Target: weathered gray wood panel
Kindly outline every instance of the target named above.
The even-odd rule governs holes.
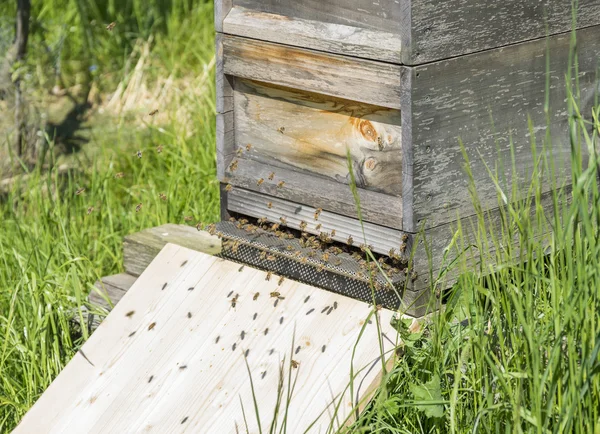
[[[230,11],[233,4],[232,0],[214,0],[214,24],[216,32],[223,32],[223,22],[226,17]]]
[[[124,268],[127,273],[137,277],[142,273],[167,243],[176,244],[191,249],[214,255],[221,252],[221,241],[217,236],[213,236],[204,231],[198,231],[196,228],[182,225],[170,224],[166,224],[161,226],[151,228],[135,233],[128,235],[124,238]]]
[[[570,150],[565,83],[565,77],[568,67],[570,35],[556,35],[547,40],[533,41],[477,54],[410,68],[411,96],[410,107],[403,107],[403,138],[404,158],[412,157],[414,227],[419,227],[422,221],[430,228],[474,213],[459,141],[463,142],[471,161],[471,168],[478,194],[484,208],[493,208],[497,203],[497,193],[484,162],[493,170],[497,167],[506,180],[501,186],[509,192],[513,179],[528,186],[534,167],[528,123],[530,115],[539,149],[546,133],[545,95],[546,81],[546,47],[549,51],[550,90],[548,114],[553,145],[547,151],[556,161],[556,182],[570,181]],[[600,82],[597,75],[600,55],[600,27],[596,26],[578,31],[579,82],[581,89],[581,112],[589,116]],[[512,175],[510,139],[514,144],[516,174]],[[552,187],[544,183],[544,191]],[[407,152],[408,144],[412,144],[412,150]],[[404,201],[411,199],[405,194]]]
[[[223,24],[223,31],[228,34],[317,50],[331,53],[342,54],[368,59],[396,63],[401,63],[401,39],[399,34],[347,25],[293,17],[287,17],[283,18],[279,15],[236,6],[229,13]]]
[[[405,13],[397,18],[404,21],[401,32],[404,36],[402,50],[403,63],[409,65],[419,64],[457,56],[543,37],[572,30],[572,2],[565,0],[541,0],[537,1],[509,0],[498,1],[482,0],[400,0]],[[578,28],[600,24],[600,0],[578,0],[577,23]]]
[[[217,33],[215,37],[216,53],[216,69],[215,73],[216,87],[216,109],[217,113],[224,113],[233,109],[233,93],[231,77],[225,75],[223,67],[223,36],[221,33]]]
[[[234,155],[235,149],[234,118],[234,113],[230,111],[225,113],[216,115],[216,142],[217,176],[220,178],[224,176],[226,169]]]
[[[282,19],[294,18],[360,27],[392,33],[399,33],[400,20],[402,16],[402,10],[398,5],[398,0],[324,0],[234,0],[234,5],[282,16]]]
[[[243,155],[236,158],[237,164],[236,170],[232,172],[228,170],[225,177],[219,180],[225,183],[230,183],[233,189],[240,187],[265,194],[265,204],[270,201],[268,196],[272,196],[351,217],[357,219],[357,209],[349,186],[318,175],[309,175],[290,170],[280,169],[273,180],[267,179],[272,171],[272,167],[247,158]],[[396,229],[402,230],[402,202],[399,198],[368,190],[358,189],[361,205],[362,216],[365,221]],[[259,186],[257,181],[262,178],[263,182]]]
[[[400,197],[402,190],[401,116],[399,111],[307,92],[298,91],[277,86],[267,86],[258,82],[235,79],[235,107],[234,111],[235,141],[238,148],[243,148],[247,143],[252,144],[251,150],[245,153],[246,157],[272,166],[275,173],[281,168],[318,174],[346,184],[350,183],[347,156],[349,150],[353,169],[358,187]]]
[[[314,51],[225,35],[223,39],[224,57],[224,72],[233,76],[271,83],[279,85],[389,108],[400,109],[401,66]]]
[[[331,234],[333,229],[336,233],[330,238],[343,244],[347,244],[348,238],[352,237],[354,247],[362,244],[371,245],[376,253],[388,255],[392,248],[400,255],[404,232],[366,222],[361,226],[358,220],[324,210],[318,214],[318,219],[314,218],[316,209],[307,205],[303,205],[273,197],[266,198],[263,194],[244,189],[236,188],[227,194],[228,206],[231,211],[257,218],[264,218],[273,223],[280,223],[280,218],[284,217],[286,221],[286,226],[316,235],[323,233]],[[271,207],[267,207],[267,200],[271,203]]]

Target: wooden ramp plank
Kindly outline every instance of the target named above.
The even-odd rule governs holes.
[[[126,273],[121,273],[104,277],[94,285],[96,289],[91,291],[87,300],[92,304],[103,308],[109,310],[118,303],[127,291],[132,287],[136,280],[136,277]]]
[[[265,272],[168,243],[81,349],[22,420],[15,433],[46,432],[78,432],[95,433],[118,432],[200,432],[229,433],[246,431],[242,414],[242,402],[251,434],[258,431],[249,376],[244,359],[245,350],[258,404],[262,430],[268,429],[276,404],[281,365],[284,371],[283,414],[288,390],[288,372],[295,384],[287,417],[287,432],[303,432],[313,421],[318,420],[310,432],[325,431],[333,416],[332,402],[340,403],[335,428],[351,415],[356,400],[368,395],[378,383],[381,374],[380,341],[389,360],[398,338],[390,323],[393,312],[379,310],[380,334],[375,319],[365,323],[371,310],[365,303],[293,281],[284,281],[280,286],[276,275],[267,282]],[[352,360],[355,375],[353,401],[348,388]],[[291,358],[298,362],[297,370],[288,366]],[[276,291],[284,298],[278,300],[269,294]],[[237,295],[235,308],[230,299]]]

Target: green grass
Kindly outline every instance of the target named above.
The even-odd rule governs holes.
[[[152,40],[144,69],[144,82],[151,84],[171,76],[176,83],[159,120],[145,118],[146,108],[120,115],[92,115],[89,143],[76,155],[58,156],[51,136],[42,163],[67,162],[76,168],[61,177],[38,166],[0,200],[0,432],[10,431],[75,353],[87,336],[71,322],[98,277],[121,271],[121,246],[123,235],[168,222],[183,223],[185,215],[194,217],[190,223],[218,220],[218,185],[215,174],[215,144],[212,5],[196,1],[37,0],[33,2],[35,27],[31,48],[29,88],[41,93],[55,85],[55,65],[65,86],[94,85],[103,95],[132,80],[133,68],[142,55],[137,42]],[[528,191],[505,186],[490,167],[490,180],[497,182],[499,205],[509,198],[501,225],[488,227],[482,210],[475,225],[458,232],[448,256],[461,254],[453,269],[463,271],[449,298],[446,309],[434,316],[419,333],[410,333],[402,320],[397,325],[404,340],[400,360],[385,378],[374,400],[348,431],[392,433],[521,433],[600,433],[600,235],[600,205],[597,164],[583,168],[580,154],[573,152],[574,191],[554,196],[550,213],[527,201],[518,194],[541,198],[540,180],[533,177]],[[579,144],[592,150],[600,131],[599,113],[578,113],[575,97],[570,102],[570,124],[574,151]],[[551,174],[553,163],[542,157],[551,137],[532,145],[541,169]],[[289,377],[286,393],[282,369],[280,412],[286,410],[293,383]],[[250,402],[244,404],[247,417],[275,411]],[[0,18],[14,14],[14,1],[0,4]],[[114,20],[118,23],[112,33],[103,27]],[[469,260],[480,265],[467,272]],[[472,187],[474,205],[478,211],[476,190]],[[174,114],[184,106],[186,117]],[[468,228],[475,236],[465,239]],[[141,160],[134,152],[142,149]]]

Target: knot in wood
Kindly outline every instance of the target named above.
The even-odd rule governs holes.
[[[368,158],[365,162],[365,168],[371,171],[374,170],[377,164],[377,163],[376,159],[371,157],[372,158]]]

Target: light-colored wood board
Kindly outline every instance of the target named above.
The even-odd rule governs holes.
[[[224,113],[216,115],[216,160],[217,177],[220,179],[225,176],[225,172],[234,155],[235,149],[234,115],[232,110]]]
[[[530,118],[540,154],[541,146],[547,132],[547,122],[544,110],[546,94],[546,50],[549,54],[550,88],[548,114],[552,144],[546,151],[553,159],[556,166],[555,181],[570,183],[570,147],[565,76],[568,67],[570,35],[558,35],[545,40],[535,41],[412,68],[411,105],[410,120],[403,118],[403,146],[405,159],[408,152],[406,148],[412,144],[412,163],[414,227],[419,227],[423,221],[427,227],[434,227],[470,214],[472,208],[464,160],[459,140],[463,143],[471,162],[470,166],[477,191],[484,209],[495,208],[497,202],[496,188],[490,177],[486,164],[493,171],[503,163],[503,172],[499,176],[506,191],[510,191],[513,180],[529,186],[534,167],[528,118]],[[600,82],[597,74],[600,55],[600,26],[578,31],[579,82],[581,94],[580,110],[586,117],[590,116],[595,97],[600,89]],[[510,140],[514,145],[516,175],[512,173]],[[548,175],[539,174],[545,191],[549,191]]]
[[[294,202],[326,210],[353,218],[358,218],[357,209],[350,187],[321,176],[305,174],[290,170],[281,169],[276,171],[276,175],[272,181],[267,178],[273,171],[273,167],[247,158],[245,154],[240,157],[236,157],[238,167],[232,172],[227,172],[226,177],[220,179],[221,182],[230,183],[233,188],[239,187]],[[373,191],[358,189],[363,219],[369,222],[396,229],[402,230],[402,199]],[[265,180],[257,186],[258,179]],[[264,203],[269,202],[269,197],[265,197]],[[285,183],[279,188],[280,182]]]
[[[234,5],[281,16],[281,20],[287,20],[291,18],[296,18],[327,23],[340,24],[393,33],[398,33],[400,20],[403,12],[398,6],[398,0],[379,0],[375,3],[371,0],[304,0],[300,1],[294,0],[234,0]]]
[[[217,32],[223,32],[223,22],[227,16],[230,12],[233,4],[233,0],[214,0],[214,27]]]
[[[279,85],[384,107],[400,109],[400,66],[379,62],[327,53],[233,36],[225,35],[223,39],[224,57],[224,72],[233,76],[271,83]]]
[[[352,407],[376,385],[382,364],[379,342],[383,345],[384,359],[390,358],[398,338],[390,323],[392,311],[379,311],[380,333],[374,320],[365,323],[371,310],[366,304],[289,280],[278,286],[275,278],[265,282],[266,273],[246,267],[239,271],[239,265],[181,247],[168,244],[48,389],[25,416],[14,433],[47,432],[51,433],[68,432],[103,433],[108,432],[208,432],[233,433],[244,428],[241,403],[247,416],[250,432],[257,432],[250,381],[243,354],[248,349],[247,358],[263,429],[269,426],[276,400],[280,366],[285,357],[284,384],[287,389],[288,369],[296,383],[287,417],[288,432],[302,432],[313,420],[317,420],[314,431],[323,430],[331,420],[331,402],[341,401],[335,427],[352,415]],[[355,397],[349,397],[351,362],[355,373]],[[291,357],[299,363],[296,369],[287,367]],[[282,298],[274,305],[273,291],[279,291]],[[235,308],[231,304],[231,297],[238,294]],[[255,292],[261,293],[257,300],[253,300]],[[361,328],[365,334],[358,339]]]
[[[252,149],[244,155],[259,162],[272,166],[275,173],[281,168],[322,175],[345,184],[350,184],[347,153],[349,151],[357,187],[397,196],[402,193],[402,166],[401,119],[400,111],[272,85],[266,85],[253,81],[235,79],[234,116],[236,146],[243,149],[248,144],[252,144]]]
[[[489,1],[485,0],[401,0],[402,6],[406,11],[403,20],[407,38],[403,40],[402,62],[409,65],[419,64],[462,55],[570,31],[572,27],[572,2],[563,0],[524,1],[520,0]],[[586,27],[600,24],[600,2],[596,0],[578,0],[577,28]]]
[[[136,281],[137,277],[131,275],[126,273],[117,274],[103,277],[95,284],[95,288],[89,294],[88,300],[93,306],[97,306],[109,310],[120,301],[123,296],[131,287]]]
[[[399,34],[386,32],[379,29],[375,30],[349,25],[330,23],[319,20],[311,20],[294,17],[288,17],[235,6],[228,15],[223,25],[224,32],[228,34],[316,50],[320,51],[394,63],[401,63],[401,40]]]
[[[207,232],[203,230],[199,231],[195,228],[183,225],[170,224],[167,224],[150,228],[125,236],[124,241],[124,268],[127,273],[138,277],[154,259],[161,250],[167,243],[171,243],[213,255],[217,254],[221,252],[221,240],[216,236],[211,235]]]
[[[316,209],[307,205],[303,205],[273,197],[269,198],[271,208],[266,204],[264,195],[245,189],[236,188],[227,194],[228,206],[231,211],[257,218],[264,218],[273,223],[280,223],[281,216],[286,219],[286,226],[317,235],[321,233],[331,234],[334,229],[335,233],[331,238],[338,242],[347,244],[348,238],[352,237],[353,245],[358,246],[362,244],[371,245],[373,251],[387,255],[392,248],[399,254],[404,232],[388,228],[367,222],[363,222],[365,236],[363,238],[363,228],[358,220],[326,211],[319,212],[318,219],[314,219]],[[306,225],[302,225],[303,221]]]
[[[215,44],[216,48],[215,52],[216,60],[215,78],[216,82],[216,109],[217,113],[224,113],[233,110],[233,91],[231,81],[231,77],[225,75],[223,68],[223,47],[222,40],[223,36],[221,33],[217,33],[215,37]]]

